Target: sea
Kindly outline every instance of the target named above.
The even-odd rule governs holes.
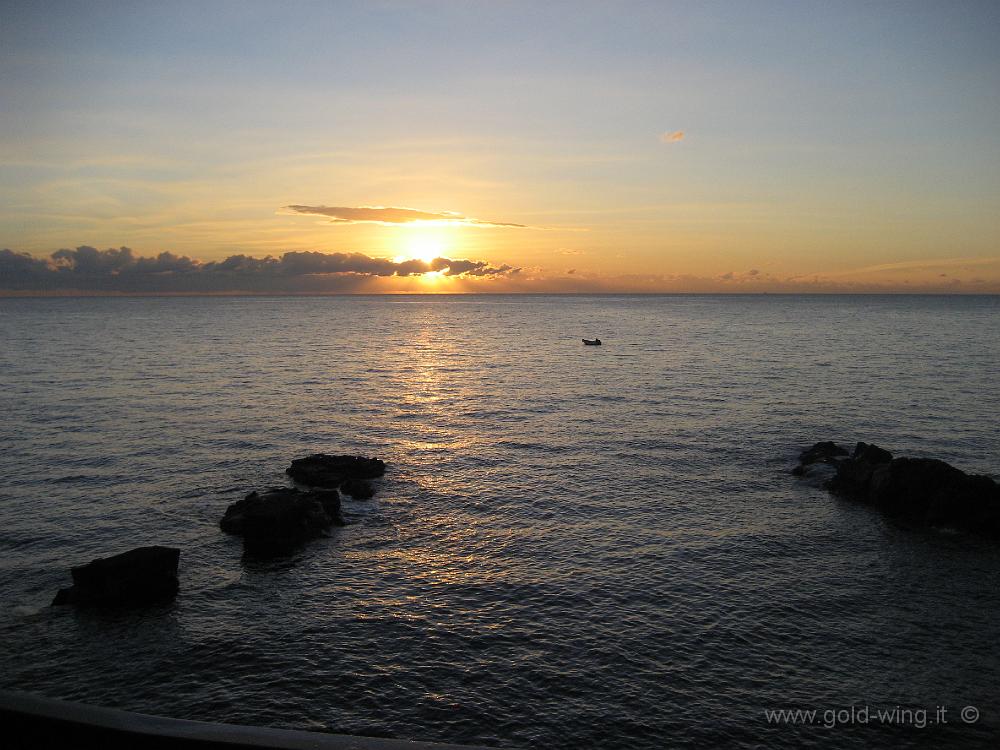
[[[899,455],[937,457],[969,472],[1000,476],[1000,297],[996,296],[463,296],[6,298],[0,308],[0,688],[176,718],[514,748],[676,748],[995,747],[1000,737],[1000,545],[968,534],[906,527],[789,474],[800,451],[819,440],[875,442]],[[373,500],[343,502],[347,525],[274,559],[246,557],[241,540],[219,531],[225,508],[251,491],[290,484],[284,472],[292,459],[319,452],[377,456],[389,466]],[[180,547],[180,593],[171,603],[109,612],[48,605],[75,565],[150,543]]]

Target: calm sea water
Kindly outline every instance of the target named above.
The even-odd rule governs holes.
[[[989,746],[1000,731],[1000,548],[962,535],[898,528],[866,508],[836,499],[787,475],[800,448],[820,439],[873,441],[902,454],[940,457],[970,472],[1000,473],[1000,298],[996,297],[606,297],[62,299],[0,299],[0,687],[181,718],[532,748]],[[268,564],[243,559],[241,542],[218,531],[225,507],[252,489],[282,484],[289,459],[319,451],[378,455],[391,466],[374,501],[346,503],[347,527]],[[152,542],[181,546],[181,593],[171,606],[107,615],[46,606],[73,564]],[[852,707],[925,709],[927,727],[878,722],[832,725],[827,711]],[[764,709],[817,709],[812,726],[768,724]],[[958,715],[965,705],[979,708],[980,721],[966,726]],[[584,348],[579,339],[597,335],[606,345]]]

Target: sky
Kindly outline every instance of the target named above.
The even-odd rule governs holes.
[[[1000,292],[1000,3],[994,2],[458,2],[0,2],[0,293],[237,292]]]

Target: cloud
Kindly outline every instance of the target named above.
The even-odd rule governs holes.
[[[872,265],[829,274],[829,276],[845,276],[861,274],[892,272],[931,271],[944,268],[968,270],[977,266],[1000,264],[1000,257],[996,256],[988,257],[961,257],[926,259]]]
[[[88,246],[58,250],[45,259],[5,249],[0,251],[0,290],[18,292],[177,293],[214,293],[255,292],[260,293],[337,292],[357,290],[375,278],[420,276],[431,273],[458,278],[495,279],[517,275],[521,269],[506,265],[494,266],[486,261],[439,257],[428,263],[418,259],[396,262],[359,253],[287,252],[279,256],[254,257],[242,254],[233,255],[219,261],[206,262],[165,252],[153,257],[138,256],[128,247],[100,250]]]
[[[660,135],[660,140],[664,143],[676,143],[685,139],[685,132],[681,130],[676,131],[671,131],[665,132]]]
[[[608,275],[577,268],[567,271],[493,265],[483,260],[436,258],[428,263],[418,259],[396,262],[359,253],[289,252],[277,256],[255,257],[239,253],[210,263],[166,252],[146,258],[125,247],[103,250],[85,246],[70,250],[58,250],[46,258],[0,249],[0,294],[312,294],[446,291],[474,293],[624,293],[887,293],[905,291],[909,293],[1000,293],[1000,265],[986,273],[940,276],[941,268],[907,278],[879,275],[848,278],[838,274],[777,275],[755,268],[709,276],[643,273]],[[987,264],[979,259],[958,258],[949,261],[985,269]],[[428,278],[438,278],[436,285],[428,285]]]
[[[451,224],[481,227],[517,228],[533,228],[521,224],[478,220],[455,212],[429,212],[409,208],[372,206],[350,207],[338,207],[295,205],[282,207],[281,213],[312,215],[327,217],[332,224],[350,224],[369,223],[385,225],[404,225],[420,223]]]
[[[731,271],[720,275],[716,278],[723,282],[732,282],[736,284],[751,282],[759,282],[771,278],[761,274],[760,269],[751,269],[743,273]]]
[[[511,275],[519,273],[520,269],[514,268],[508,265],[503,265],[499,267],[492,267],[484,261],[457,260],[440,257],[434,259],[429,265],[432,271],[436,271],[448,276],[456,276],[460,275],[481,277],[486,276]]]
[[[539,293],[581,293],[726,294],[730,293],[749,294],[859,294],[914,293],[945,294],[965,293],[994,294],[1000,292],[1000,277],[990,278],[975,277],[956,284],[950,279],[915,279],[896,282],[885,280],[835,278],[821,274],[802,276],[773,275],[757,268],[743,272],[733,271],[714,276],[701,276],[693,274],[668,274],[640,273],[609,275],[576,269],[574,273],[553,274],[540,269],[524,269],[521,273],[502,282],[506,292]],[[474,279],[465,279],[460,284],[465,290],[476,291]]]

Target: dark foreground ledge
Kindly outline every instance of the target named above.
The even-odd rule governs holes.
[[[39,697],[20,692],[0,691],[0,744],[5,748],[97,747],[112,749],[153,748],[157,750],[169,748],[188,748],[202,750],[245,748],[271,748],[289,750],[468,750],[472,747],[392,739],[387,739],[173,719]]]

